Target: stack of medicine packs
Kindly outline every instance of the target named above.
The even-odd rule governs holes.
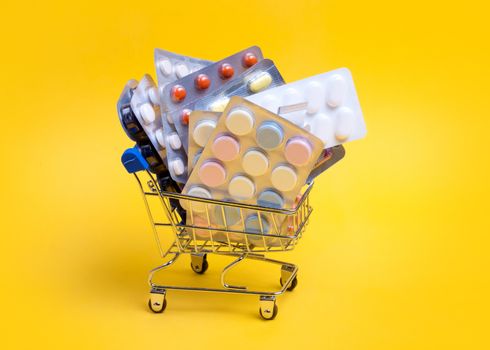
[[[253,46],[216,62],[207,61],[156,49],[154,56],[158,86],[149,75],[144,75],[140,81],[130,80],[125,87],[117,105],[120,120],[127,136],[137,144],[132,150],[146,160],[151,172],[155,173],[162,191],[178,192],[188,196],[281,209],[294,208],[297,197],[305,185],[345,156],[343,143],[365,137],[366,129],[352,77],[348,69],[342,68],[286,84],[272,60],[264,59],[259,47]],[[174,203],[183,217],[186,211],[178,204]]]

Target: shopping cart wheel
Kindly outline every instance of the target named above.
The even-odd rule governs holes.
[[[276,317],[278,312],[278,308],[275,301],[275,297],[273,296],[261,296],[260,299],[260,304],[259,313],[261,317],[265,320],[272,320]]]
[[[149,309],[155,313],[162,313],[165,309],[167,305],[166,299],[165,296],[165,292],[156,292],[158,293],[151,292],[150,294],[150,298],[148,303]]]
[[[297,277],[295,276],[293,280],[291,282],[289,286],[286,290],[289,291],[293,291],[296,287],[298,283]],[[280,278],[280,285],[282,286],[284,285],[283,280],[284,279]]]
[[[194,272],[198,274],[204,274],[208,268],[209,266],[208,262],[207,261],[207,254],[197,255],[191,254],[191,267]]]

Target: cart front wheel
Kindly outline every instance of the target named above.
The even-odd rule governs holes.
[[[298,283],[297,277],[295,276],[293,280],[292,279],[291,283],[286,290],[289,291],[293,291],[296,287]],[[280,285],[283,286],[284,284],[282,277],[280,280]]]
[[[207,255],[205,254],[201,256],[191,255],[191,267],[194,272],[198,274],[204,274],[207,270],[209,266],[207,259]]]
[[[278,307],[275,303],[272,310],[268,309],[265,309],[261,307],[259,309],[259,313],[261,317],[265,320],[274,320],[278,313]]]
[[[152,295],[149,300],[148,305],[151,311],[155,313],[162,313],[165,309],[167,305],[167,302],[165,296],[163,295],[162,294],[163,298],[156,298],[154,297],[156,296]]]

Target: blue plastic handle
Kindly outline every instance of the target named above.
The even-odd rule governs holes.
[[[130,173],[134,173],[140,171],[149,169],[149,165],[148,163],[141,154],[137,147],[127,149],[122,155],[121,161],[126,170]]]

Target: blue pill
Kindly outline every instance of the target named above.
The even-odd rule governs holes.
[[[256,133],[256,137],[258,145],[261,147],[268,150],[277,148],[281,144],[283,140],[284,134],[282,129],[277,123],[270,121],[266,121],[259,126]]]
[[[261,215],[260,219],[261,217],[263,231],[261,231],[261,227],[259,221],[258,215],[254,214],[248,217],[245,221],[245,226],[246,232],[253,233],[262,233],[266,234],[269,233],[270,227],[270,226],[267,220],[264,215]]]
[[[284,203],[284,201],[281,195],[276,192],[272,190],[266,190],[259,194],[257,201],[258,205],[265,207],[274,208],[279,209],[283,207]]]

